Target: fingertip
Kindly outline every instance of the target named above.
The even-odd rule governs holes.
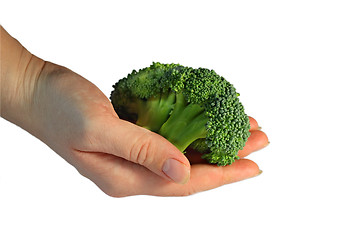
[[[259,150],[269,145],[270,143],[270,142],[266,133],[262,131],[258,130],[253,130],[251,134],[253,135],[253,139],[256,143],[258,147],[257,151],[258,150]]]
[[[246,159],[242,158],[244,159],[240,159],[236,160],[232,165],[229,166],[234,166],[239,171],[246,172],[250,174],[248,175],[254,175],[258,173],[259,173],[260,170],[258,164],[255,162],[249,159]]]
[[[246,156],[254,152],[262,149],[269,145],[269,140],[267,134],[259,130],[253,130],[250,135],[243,149],[238,152],[238,156],[241,158]]]
[[[258,165],[254,161],[247,159],[240,159],[235,161],[232,165],[227,166],[226,172],[229,173],[229,178],[226,183],[231,183],[240,181],[254,177],[259,175],[260,173],[260,169]]]
[[[253,117],[249,117],[250,127],[250,131],[255,130],[260,130],[261,128],[258,124],[258,123]]]

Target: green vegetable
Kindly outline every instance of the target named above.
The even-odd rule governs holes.
[[[249,130],[250,126],[248,117],[245,113],[243,107],[238,98],[239,95],[231,84],[212,70],[201,68],[195,69],[177,64],[168,64],[154,63],[149,67],[135,71],[115,84],[110,98],[117,113],[121,118],[135,123],[159,134],[167,139],[183,152],[189,147],[203,153],[202,158],[221,166],[231,164],[238,158],[237,154],[239,150],[243,148],[250,134]]]

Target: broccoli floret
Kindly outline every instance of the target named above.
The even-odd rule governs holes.
[[[245,113],[235,88],[227,81],[212,70],[201,68],[196,69],[176,64],[168,64],[154,63],[150,66],[133,72],[116,83],[110,97],[112,103],[118,115],[122,118],[160,134],[167,139],[183,152],[189,147],[203,153],[202,157],[212,163],[222,166],[231,164],[238,158],[237,154],[239,150],[243,148],[250,134],[249,118]]]

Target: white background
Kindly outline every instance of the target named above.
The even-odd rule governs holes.
[[[66,66],[93,82],[108,96],[112,88],[112,84],[132,70],[145,67],[156,61],[211,68],[235,85],[248,114],[256,118],[269,137],[271,144],[265,150],[254,153],[249,158],[257,162],[264,172],[261,176],[188,197],[168,198],[140,196],[117,199],[106,196],[93,183],[79,175],[77,171],[42,143],[21,129],[0,118],[0,239],[223,239],[337,239],[337,206],[336,187],[337,181],[336,136],[337,24],[337,8],[332,1],[239,1],[175,1],[63,1],[1,1],[0,10],[1,25],[30,51],[41,58]]]

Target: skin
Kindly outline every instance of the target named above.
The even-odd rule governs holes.
[[[177,196],[184,196],[211,189],[230,183],[239,181],[259,175],[261,172],[257,164],[250,160],[243,158],[251,153],[267,146],[269,142],[265,133],[261,131],[256,120],[250,117],[251,135],[246,144],[245,148],[239,152],[240,159],[230,166],[220,167],[208,164],[202,159],[200,154],[189,148],[185,156],[169,142],[161,136],[150,131],[120,119],[115,112],[108,98],[92,83],[67,68],[42,60],[28,52],[18,41],[13,38],[1,27],[1,116],[11,122],[19,126],[37,137],[77,169],[79,173],[93,181],[101,190],[110,196],[121,197],[136,195]],[[175,169],[175,178],[170,177],[163,169],[167,159],[174,159],[180,167]]]

